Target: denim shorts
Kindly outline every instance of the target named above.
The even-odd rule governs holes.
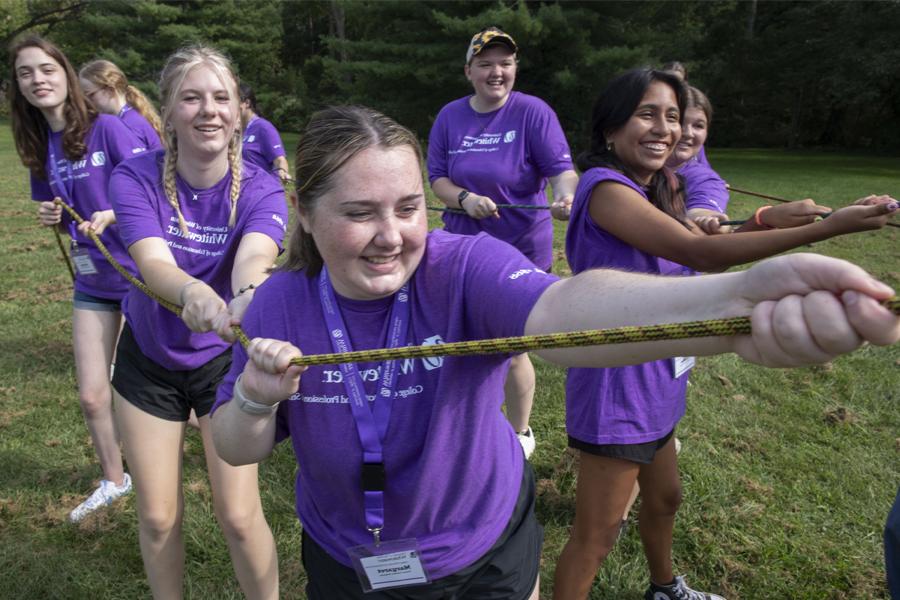
[[[77,309],[104,312],[117,312],[121,310],[121,301],[112,299],[101,298],[82,292],[75,290],[73,297],[73,307]]]

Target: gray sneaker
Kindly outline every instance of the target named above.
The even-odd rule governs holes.
[[[107,506],[120,497],[130,492],[132,488],[132,483],[130,475],[125,473],[122,485],[118,486],[112,482],[107,480],[102,480],[99,487],[84,501],[69,513],[69,521],[73,523],[79,522],[89,514],[102,507]]]
[[[671,585],[664,586],[660,586],[652,582],[644,595],[644,600],[726,600],[721,596],[693,590],[687,586],[682,576],[677,576]]]

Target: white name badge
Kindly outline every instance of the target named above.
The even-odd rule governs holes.
[[[71,249],[71,257],[78,274],[84,276],[97,274],[98,272],[87,250],[88,249],[75,247]]]
[[[430,578],[421,562],[416,539],[404,539],[359,546],[349,549],[348,553],[361,584],[364,592],[368,592],[430,583]]]
[[[675,357],[672,359],[673,375],[676,379],[680,377],[695,366],[695,357],[691,356],[687,357]]]

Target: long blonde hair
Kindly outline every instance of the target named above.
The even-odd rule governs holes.
[[[79,77],[91,82],[100,89],[113,90],[124,97],[127,104],[131,106],[141,114],[157,132],[158,136],[162,139],[162,128],[160,118],[155,108],[146,96],[137,88],[129,84],[125,75],[118,66],[107,60],[97,59],[86,64],[79,70]]]
[[[178,150],[177,137],[169,122],[179,92],[188,73],[193,69],[202,65],[210,67],[228,89],[230,100],[234,105],[236,120],[234,131],[228,147],[228,161],[230,166],[232,179],[230,193],[230,203],[231,207],[228,226],[234,227],[236,220],[237,201],[239,197],[242,171],[242,130],[239,122],[240,118],[238,84],[229,60],[221,52],[208,46],[192,45],[178,50],[169,57],[160,75],[159,88],[162,111],[162,120],[165,125],[163,133],[166,148],[163,172],[163,183],[166,196],[177,215],[181,232],[187,233],[187,225],[179,206],[175,179]]]

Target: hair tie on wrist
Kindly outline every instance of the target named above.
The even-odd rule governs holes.
[[[767,229],[771,229],[776,228],[762,222],[761,218],[761,214],[765,211],[773,207],[770,205],[765,205],[757,209],[754,215],[754,222],[759,226]]]

